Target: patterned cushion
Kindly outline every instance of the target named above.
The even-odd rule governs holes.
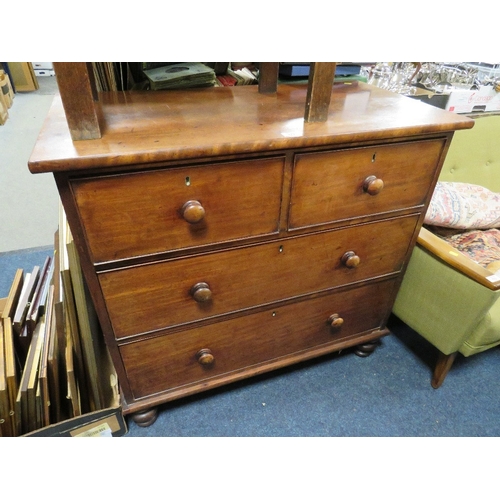
[[[468,229],[479,228],[484,229],[500,227],[500,193],[494,193],[484,187],[472,184],[453,182],[438,182],[432,197],[425,219],[424,223],[430,225],[460,229]]]

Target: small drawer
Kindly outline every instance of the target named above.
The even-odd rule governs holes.
[[[378,146],[320,153],[298,154],[295,158],[289,218],[289,229],[295,229],[389,212],[400,209],[421,206],[425,201],[439,161],[445,142],[441,140],[430,140],[410,143]]]
[[[308,235],[287,238],[277,241],[160,262],[123,269],[104,271],[98,275],[109,315],[117,339],[216,317],[229,313],[333,288],[351,283],[399,272],[405,260],[418,217],[409,216]]]
[[[245,370],[287,357],[305,355],[309,350],[323,346],[333,345],[350,337],[381,328],[393,299],[395,282],[391,280],[292,304],[194,329],[125,345],[120,348],[128,380],[135,399],[196,384],[205,386],[222,377],[241,377]]]
[[[278,232],[284,159],[272,158],[160,170],[77,180],[73,180],[71,184],[78,210],[94,262],[102,262],[241,239]]]

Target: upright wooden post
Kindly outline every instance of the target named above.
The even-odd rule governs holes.
[[[305,118],[305,122],[322,122],[327,120],[332,90],[336,66],[337,63],[311,62],[306,101]]]
[[[96,139],[101,137],[100,128],[94,102],[97,98],[97,94],[95,90],[94,80],[88,63],[83,62],[69,63],[58,63],[54,62],[53,64],[63,105],[72,139],[75,141],[81,140]]]
[[[275,62],[260,62],[259,79],[259,93],[277,93],[279,63]]]

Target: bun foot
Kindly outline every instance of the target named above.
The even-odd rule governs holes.
[[[156,420],[158,416],[158,412],[157,408],[154,408],[141,412],[136,413],[131,416],[132,420],[140,427],[147,427],[152,425]]]
[[[360,345],[356,346],[355,351],[354,351],[357,356],[362,357],[368,357],[376,348],[378,344],[378,341],[372,341],[374,342],[370,342]]]

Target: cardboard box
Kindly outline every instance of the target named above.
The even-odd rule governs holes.
[[[12,86],[10,79],[8,75],[4,70],[0,70],[0,93],[2,94],[3,98],[6,103],[8,108],[12,107],[12,103],[14,98],[14,94]]]
[[[485,86],[477,90],[456,90],[448,94],[437,94],[430,91],[418,88],[415,95],[409,96],[439,108],[456,113],[466,113],[487,112],[500,111],[500,92],[496,92],[492,86]]]
[[[55,76],[55,71],[53,70],[39,69],[35,69],[34,71],[36,76],[38,77],[51,76]]]
[[[8,107],[1,92],[0,93],[0,125],[4,125],[5,124],[7,120],[9,115],[8,112]]]
[[[431,91],[417,87],[415,89],[415,94],[410,95],[411,98],[416,99],[428,104],[432,105],[441,109],[445,108],[449,96],[444,94],[437,94]]]
[[[459,113],[484,112],[500,111],[500,92],[496,92],[492,86],[485,86],[477,90],[457,90],[450,93],[445,109],[452,112]]]
[[[38,70],[53,70],[53,63],[51,62],[32,62],[33,67],[35,71]]]
[[[8,62],[9,71],[12,77],[14,86],[17,92],[27,92],[37,90],[39,87],[38,82],[35,75],[32,64],[27,62]]]

